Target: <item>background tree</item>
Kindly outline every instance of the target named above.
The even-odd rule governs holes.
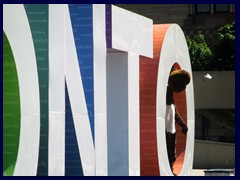
[[[234,71],[235,69],[235,23],[231,23],[233,24],[227,24],[217,30],[217,43],[213,52],[212,51],[206,42],[204,37],[201,32],[198,32],[198,35],[193,39],[187,37],[187,42],[192,65],[192,70],[195,71],[223,71],[221,70],[230,71],[228,70]]]
[[[235,70],[235,23],[231,23],[233,24],[227,24],[222,27],[218,29],[217,35],[218,43],[216,46],[215,50],[215,54],[214,61],[213,61],[215,69],[213,70]]]
[[[192,70],[195,71],[200,71],[211,70],[211,66],[210,66],[213,59],[213,55],[211,50],[207,44],[204,37],[200,31],[199,31],[197,36],[193,39],[189,39],[191,38],[187,37],[187,42],[189,50],[190,57],[192,65]]]

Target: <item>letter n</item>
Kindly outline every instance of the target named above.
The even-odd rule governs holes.
[[[68,5],[49,5],[49,166],[49,175],[65,175],[65,116],[66,112],[65,107],[65,81],[67,86],[74,124],[77,140],[78,148],[80,152],[82,167],[84,175],[95,175],[95,158],[93,138],[91,130],[89,118],[80,69],[80,64],[78,61],[77,50],[75,44],[73,32]]]

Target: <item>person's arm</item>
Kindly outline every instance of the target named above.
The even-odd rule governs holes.
[[[180,115],[177,110],[177,108],[175,105],[175,121],[182,129],[182,134],[183,132],[186,136],[186,134],[188,130],[188,128],[182,117]]]

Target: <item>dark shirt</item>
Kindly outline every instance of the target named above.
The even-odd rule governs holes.
[[[169,86],[167,86],[167,91],[166,104],[169,105],[174,104],[173,93],[174,93],[173,89]]]
[[[174,100],[173,96],[174,92],[172,87],[168,85],[167,88],[166,104],[168,105],[175,104],[174,101]],[[184,123],[183,119],[178,112],[177,109],[176,104],[175,107],[175,121],[179,126],[183,127],[187,127],[185,121]]]

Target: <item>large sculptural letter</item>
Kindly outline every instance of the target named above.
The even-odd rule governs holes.
[[[108,175],[140,175],[140,149],[139,106],[139,55],[145,56],[151,58],[153,54],[152,49],[152,20],[114,6],[108,6],[107,9],[107,46],[108,50],[107,59],[107,123],[108,131],[107,135],[108,141]]]
[[[77,137],[78,147],[80,150],[80,154],[82,165],[84,175],[95,175],[95,158],[93,140],[91,132],[90,123],[86,103],[80,69],[74,41],[73,32],[69,12],[68,5],[49,5],[49,46],[49,50],[50,54],[49,59],[50,64],[49,67],[49,175],[65,175],[65,79],[67,85],[73,117]]]
[[[40,131],[40,108],[39,91],[39,87],[35,52],[32,37],[26,13],[23,5],[3,5],[3,29],[9,41],[15,61],[19,83],[20,97],[21,121],[21,125],[19,145],[17,158],[13,175],[32,175],[32,176],[37,174],[38,156],[39,149]]]
[[[192,77],[192,72],[191,68],[190,59],[186,42],[184,35],[180,27],[176,24],[172,24],[165,28],[164,25],[158,27],[159,29],[166,29],[161,33],[164,34],[164,38],[162,38],[161,50],[160,54],[158,71],[157,88],[157,119],[157,134],[158,150],[158,154],[160,170],[160,174],[164,176],[167,175],[172,175],[168,161],[166,146],[165,139],[165,115],[166,107],[165,103],[166,97],[166,91],[169,73],[173,64],[178,63],[181,68],[188,71]],[[194,108],[193,83],[192,79],[186,89],[187,113],[187,123],[189,130],[187,136],[187,141],[185,151],[185,156],[182,169],[180,175],[191,175],[191,171],[193,162],[194,133]]]
[[[141,124],[141,175],[172,175],[168,161],[167,151],[166,153],[165,126],[166,94],[166,89],[170,70],[173,64],[178,63],[182,69],[189,71],[192,74],[188,50],[184,35],[179,26],[175,24],[162,24],[153,26],[153,46],[154,56],[151,62],[149,58],[141,57],[140,66],[140,105],[141,109],[140,114]],[[192,80],[186,89],[187,99],[187,103],[185,106],[185,96],[175,98],[176,102],[181,98],[181,110],[183,111],[187,108],[187,114],[184,112],[180,112],[186,119],[189,129],[187,137],[187,144],[185,148],[185,139],[181,139],[182,142],[178,141],[177,146],[177,155],[185,152],[185,158],[182,170],[180,175],[190,175],[192,166],[193,156],[194,134],[194,112],[193,89]],[[181,133],[177,133],[177,140],[185,137],[182,137]],[[182,161],[178,161],[180,166],[182,165]]]

